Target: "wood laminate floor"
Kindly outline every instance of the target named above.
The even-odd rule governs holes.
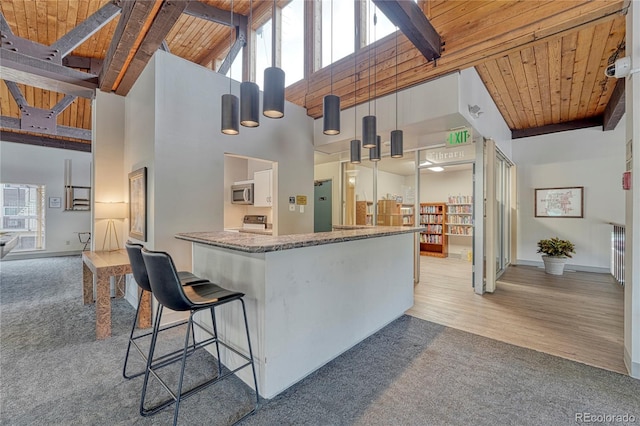
[[[475,294],[471,286],[471,263],[465,260],[450,258],[443,259],[421,256],[421,282],[415,286],[414,306],[406,313],[426,320],[497,340],[547,353],[616,372],[627,374],[623,359],[623,288],[615,283],[611,275],[568,271],[562,276],[547,275],[542,268],[523,266],[511,266],[498,281],[495,293],[481,296]]]

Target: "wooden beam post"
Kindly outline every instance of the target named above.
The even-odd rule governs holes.
[[[605,108],[603,122],[603,131],[614,130],[625,112],[625,78],[619,78],[617,81],[614,89],[607,105]]]
[[[603,118],[601,114],[600,116],[565,122],[524,129],[512,129],[512,139],[516,139],[521,138],[541,135],[560,132],[599,126],[603,125]]]
[[[442,41],[440,36],[418,5],[412,1],[392,0],[372,0],[381,11],[386,15],[389,20],[396,25],[422,54],[429,61],[435,60],[441,56],[441,51]]]
[[[91,152],[91,144],[87,142],[81,142],[59,139],[43,136],[37,136],[29,134],[4,131],[0,131],[0,137],[2,141],[40,146],[57,148],[80,151],[83,152]]]

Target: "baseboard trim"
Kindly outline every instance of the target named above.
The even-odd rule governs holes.
[[[81,254],[83,250],[75,250],[73,251],[53,252],[49,252],[45,251],[41,252],[37,251],[21,253],[8,253],[4,259],[2,259],[3,261],[18,260],[22,260],[40,258],[55,257],[72,256],[76,256]]]
[[[640,363],[638,362],[633,362],[629,353],[626,347],[624,349],[624,362],[628,372],[631,377],[638,379],[640,379]]]
[[[610,274],[610,270],[608,268],[579,265],[571,264],[567,263],[565,266],[565,272],[570,272],[575,271],[597,273]],[[541,261],[532,261],[528,260],[518,259],[515,265],[532,266],[540,268],[544,268],[544,263]]]

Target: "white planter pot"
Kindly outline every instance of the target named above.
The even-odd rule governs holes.
[[[557,257],[545,255],[541,255],[543,260],[545,268],[545,272],[552,275],[563,275],[564,266],[567,260],[567,257]]]

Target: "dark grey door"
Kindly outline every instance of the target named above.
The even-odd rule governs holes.
[[[315,181],[314,200],[314,232],[324,232],[332,230],[332,180]]]

